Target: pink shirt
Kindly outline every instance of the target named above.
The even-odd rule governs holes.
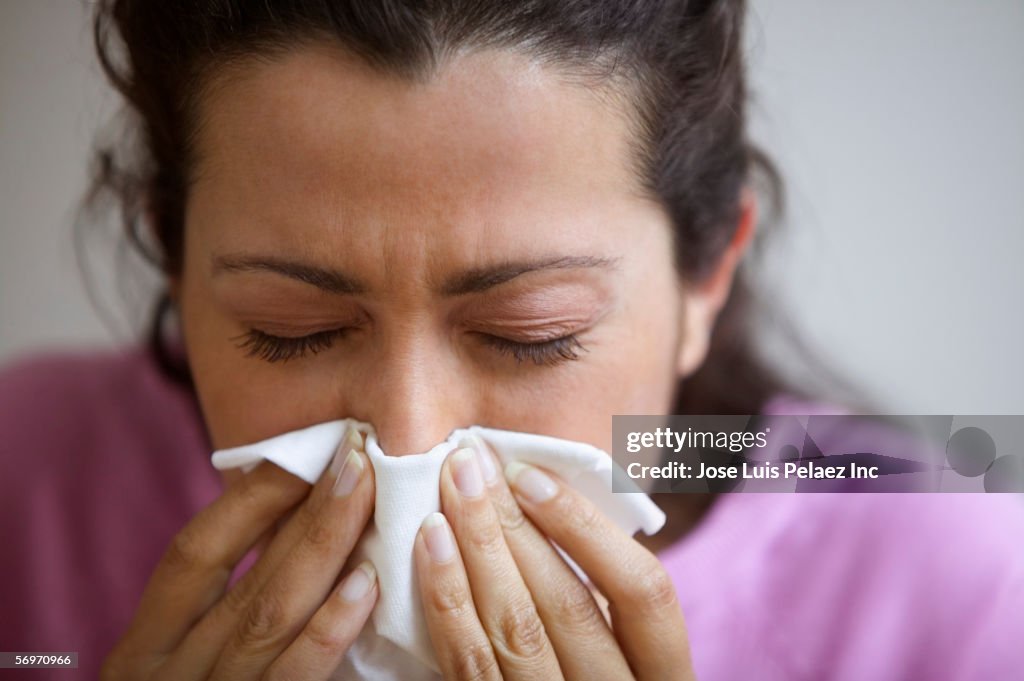
[[[930,681],[1024,679],[1024,503],[1011,495],[837,494],[723,494],[697,529],[659,555],[674,580],[686,618],[697,675],[700,681],[918,679]],[[95,678],[101,661],[130,621],[143,587],[174,533],[222,491],[220,478],[209,462],[210,446],[196,402],[190,394],[165,379],[142,349],[131,347],[121,351],[42,355],[19,360],[0,373],[0,651],[79,652],[78,671],[17,672],[27,678]],[[770,403],[765,413],[808,413],[815,408],[780,396]]]

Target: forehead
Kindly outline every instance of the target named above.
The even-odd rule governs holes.
[[[385,74],[337,48],[311,44],[270,60],[255,60],[234,64],[215,75],[200,103],[195,192],[212,194],[255,219],[308,233],[353,217],[361,221],[441,221],[448,226],[489,224],[505,215],[541,224],[561,210],[583,218],[601,212],[608,217],[637,199],[639,185],[632,171],[630,121],[616,98],[590,90],[557,71],[511,51],[478,51],[453,57],[429,78],[419,82]]]

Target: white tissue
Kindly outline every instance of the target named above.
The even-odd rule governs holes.
[[[381,451],[373,426],[351,418],[318,424],[251,444],[213,452],[212,465],[221,470],[240,467],[247,473],[264,458],[312,484],[328,466],[349,424],[365,436],[365,450],[375,472],[376,490],[375,513],[348,564],[355,565],[364,558],[371,560],[377,570],[380,595],[370,621],[350,650],[333,678],[413,681],[439,678],[437,663],[429,637],[414,576],[413,549],[417,531],[426,515],[440,510],[439,479],[443,460],[471,432],[489,444],[503,464],[516,460],[548,468],[589,499],[622,529],[631,534],[639,529],[651,536],[664,525],[665,515],[644,493],[615,493],[611,492],[613,461],[606,452],[587,444],[541,435],[473,426],[453,431],[447,440],[420,454],[392,457]],[[569,561],[578,574],[584,576],[577,566]]]

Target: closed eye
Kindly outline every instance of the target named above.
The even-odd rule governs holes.
[[[256,329],[252,329],[230,340],[237,341],[236,346],[246,351],[245,357],[257,357],[270,363],[300,358],[309,354],[314,355],[331,347],[335,340],[345,335],[349,330],[347,327],[318,332],[300,337],[285,337],[275,336]]]
[[[579,359],[580,353],[586,351],[575,334],[571,334],[553,339],[537,342],[525,343],[511,340],[489,334],[479,334],[483,342],[502,353],[511,356],[519,365],[525,361],[532,361],[535,365],[544,366],[549,366]]]

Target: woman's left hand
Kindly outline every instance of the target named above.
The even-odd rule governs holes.
[[[472,440],[448,457],[441,474],[440,487],[443,513],[429,515],[416,539],[415,554],[418,581],[429,630],[445,679],[661,679],[688,680],[693,678],[685,622],[670,578],[656,557],[620,529],[581,495],[541,469],[514,463],[506,469],[512,491],[497,468],[497,459],[480,440]],[[593,594],[555,550],[548,538],[557,543],[584,571],[609,603],[609,623]]]

